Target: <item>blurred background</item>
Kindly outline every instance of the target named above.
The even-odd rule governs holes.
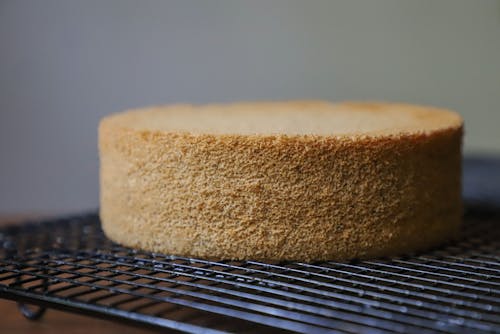
[[[241,100],[318,98],[332,100],[386,100],[432,105],[454,109],[466,119],[466,133],[464,150],[467,155],[500,153],[500,0],[432,0],[325,1],[261,0],[244,1],[226,0],[198,1],[193,0],[163,1],[89,0],[84,1],[50,0],[0,0],[0,213],[33,212],[61,213],[91,209],[98,207],[97,123],[102,116],[125,109],[147,105],[180,102],[204,103]]]

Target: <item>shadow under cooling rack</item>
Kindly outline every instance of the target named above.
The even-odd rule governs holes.
[[[269,264],[250,261],[239,262],[225,261],[217,262],[137,251],[119,246],[107,240],[101,231],[98,216],[93,214],[9,227],[0,230],[0,297],[129,323],[196,333],[238,332],[243,333],[291,331],[309,333],[462,333],[500,332],[500,209],[470,206],[465,214],[463,235],[460,241],[426,253],[405,257],[374,261]]]

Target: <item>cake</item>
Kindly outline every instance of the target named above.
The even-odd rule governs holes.
[[[125,246],[173,255],[214,259],[281,261],[299,261],[343,260],[389,256],[424,250],[456,237],[460,228],[462,210],[461,195],[461,148],[463,121],[459,115],[449,110],[403,104],[350,102],[336,104],[319,101],[289,101],[199,105],[182,104],[130,110],[103,118],[99,127],[100,178],[100,216],[105,234],[112,240]]]

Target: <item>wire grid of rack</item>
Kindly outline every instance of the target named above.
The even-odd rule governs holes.
[[[0,230],[0,297],[111,319],[192,333],[289,331],[311,333],[425,333],[500,332],[500,209],[476,207],[466,211],[462,240],[429,252],[406,257],[368,261],[276,264],[248,261],[243,262],[225,261],[218,262],[151,253],[124,248],[109,241],[103,234],[96,214],[85,215],[8,227]]]

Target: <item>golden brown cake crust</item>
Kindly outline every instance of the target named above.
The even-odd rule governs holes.
[[[461,153],[462,121],[455,113],[442,111],[442,127],[397,133],[333,135],[247,134],[209,134],[142,129],[127,125],[127,113],[110,116],[101,122],[99,129],[101,200],[101,217],[103,229],[109,238],[124,245],[169,254],[224,259],[295,260],[340,260],[398,254],[428,248],[457,235],[461,219]],[[356,104],[356,108],[371,108],[373,104]],[[133,119],[142,113],[136,110]]]

